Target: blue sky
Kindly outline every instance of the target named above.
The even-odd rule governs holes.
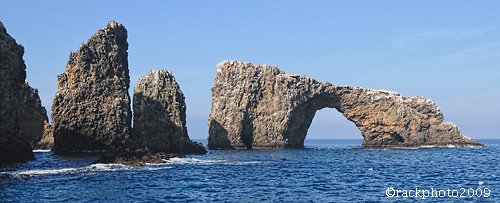
[[[286,72],[306,75],[321,81],[327,81],[337,85],[347,85],[396,91],[406,96],[423,96],[433,99],[445,115],[445,121],[455,122],[461,129],[462,133],[475,139],[488,138],[500,138],[500,133],[497,128],[500,123],[500,1],[421,0],[417,1],[355,1],[281,1],[275,0],[225,1],[37,1],[0,0],[0,19],[6,27],[9,34],[24,46],[28,80],[31,86],[38,88],[43,104],[49,112],[57,87],[57,75],[63,73],[71,51],[77,50],[79,45],[112,20],[122,23],[129,31],[129,65],[131,80],[131,95],[139,77],[148,73],[150,69],[166,69],[173,72],[185,95],[188,109],[187,120],[189,136],[194,139],[207,138],[208,132],[207,120],[211,105],[211,90],[215,73],[215,65],[224,60],[236,60],[277,66]],[[318,112],[309,131],[308,138],[345,139],[362,139],[355,126],[333,109],[325,109]]]

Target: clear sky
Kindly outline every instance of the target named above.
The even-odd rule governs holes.
[[[208,137],[208,116],[211,105],[211,90],[215,73],[215,65],[224,60],[236,60],[277,66],[286,72],[306,75],[321,81],[327,81],[337,85],[347,85],[396,91],[406,96],[423,96],[433,99],[445,115],[445,121],[455,122],[461,129],[462,133],[476,139],[485,138],[500,138],[500,69],[500,1],[423,0],[407,1],[394,0],[390,1],[372,0],[318,1],[314,0],[296,1],[261,0],[235,1],[74,1],[34,1],[0,0],[0,19],[7,29],[8,33],[24,46],[28,80],[31,86],[38,88],[43,104],[50,114],[53,97],[57,90],[57,75],[63,73],[71,50],[76,51],[79,46],[111,20],[122,23],[128,29],[129,55],[129,65],[131,80],[131,95],[139,77],[148,73],[150,69],[166,69],[172,71],[185,95],[188,109],[187,116],[188,131],[191,138],[198,139]],[[309,131],[308,138],[325,138],[329,139],[362,138],[356,127],[335,110],[327,109],[318,112]]]

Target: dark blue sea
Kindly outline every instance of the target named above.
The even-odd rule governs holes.
[[[500,140],[480,140],[487,148],[443,148],[421,149],[361,149],[361,140],[306,140],[306,149],[268,150],[210,150],[207,155],[192,155],[181,158],[175,158],[164,164],[140,166],[133,166],[101,164],[91,164],[98,156],[94,154],[78,156],[58,156],[46,151],[35,152],[36,161],[0,168],[0,202],[416,202],[500,202]]]

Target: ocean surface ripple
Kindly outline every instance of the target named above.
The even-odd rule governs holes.
[[[0,202],[74,202],[212,202],[216,201],[227,202],[412,202],[416,201],[435,202],[461,202],[465,201],[500,202],[500,140],[480,140],[487,148],[444,148],[422,149],[364,149],[360,147],[362,140],[306,140],[306,149],[268,150],[210,150],[208,155],[192,155],[181,158],[174,158],[163,164],[149,164],[145,166],[128,166],[112,164],[91,164],[98,156],[94,154],[75,156],[58,156],[48,151],[35,151],[36,161],[0,168]],[[462,194],[440,197],[441,193],[435,192],[436,196],[423,198],[421,191],[418,197],[404,197],[403,191],[427,190],[431,191],[456,190]],[[389,188],[402,191],[397,196],[389,197],[393,194]],[[491,194],[487,198],[483,194],[478,197],[478,191],[487,191]],[[476,192],[470,197],[470,187]]]

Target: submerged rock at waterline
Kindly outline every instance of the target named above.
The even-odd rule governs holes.
[[[92,164],[104,163],[102,164],[120,164],[134,166],[141,166],[145,164],[157,164],[164,163],[171,158],[178,157],[176,154],[161,152],[154,153],[142,151],[138,150],[139,151],[127,152],[123,151],[118,153],[110,154],[106,154],[102,155],[99,159]]]
[[[23,59],[24,47],[20,45],[8,34],[4,26],[0,21],[0,124],[0,165],[27,161],[35,159],[31,145],[35,145],[41,138],[44,130],[43,126],[47,119],[45,108],[41,104],[37,90],[30,87],[25,80],[26,78],[26,66]]]
[[[133,133],[129,140],[132,149],[139,149],[146,148],[154,152],[164,152],[180,154],[205,154],[206,150],[201,143],[196,143],[191,141],[188,136],[186,125],[186,105],[184,96],[172,73],[165,70],[151,70],[148,74],[140,78],[137,85],[134,89],[134,98],[133,102],[134,116],[133,120],[134,124]]]
[[[81,44],[79,49],[75,52],[71,52],[65,72],[58,76],[58,90],[55,96],[52,108],[52,129],[54,137],[54,152],[59,153],[77,151],[119,149],[128,137],[131,131],[131,125],[132,115],[130,107],[130,98],[128,91],[130,82],[128,64],[128,52],[127,31],[122,24],[111,21],[105,28],[100,30],[89,39],[87,43]]]
[[[438,146],[452,145],[457,146],[485,146],[461,134],[457,126],[448,122],[443,122],[444,116],[432,100],[422,97],[405,97],[395,92],[347,86],[336,86],[326,82],[320,82],[305,76],[286,73],[274,66],[262,65],[233,61],[225,61],[217,65],[216,74],[212,91],[212,106],[209,117],[209,138],[208,148],[213,149],[268,149],[298,147],[303,147],[307,131],[317,110],[324,108],[335,108],[349,120],[355,123],[364,138],[362,146],[367,147],[409,147],[433,145]]]

